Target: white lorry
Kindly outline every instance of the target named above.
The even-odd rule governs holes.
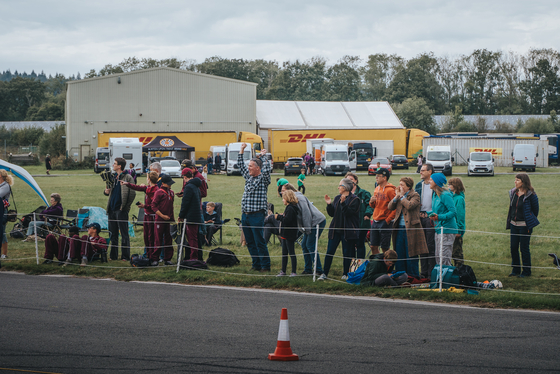
[[[447,176],[452,176],[452,164],[454,161],[454,157],[452,157],[451,148],[449,145],[439,145],[437,146],[428,146],[424,151],[426,159],[426,163],[432,164],[435,172],[440,172]]]
[[[535,146],[532,144],[516,144],[512,153],[512,161],[513,171],[516,171],[517,169],[534,171],[536,170],[536,166],[538,154],[535,149]]]
[[[229,176],[235,174],[241,175],[241,172],[237,164],[238,155],[241,150],[241,145],[244,143],[238,142],[226,145],[226,174]],[[243,159],[247,166],[253,156],[252,151],[252,145],[247,142],[247,146],[244,151]]]
[[[356,151],[352,151],[348,155],[348,146],[339,144],[324,144],[321,149],[321,162],[320,167],[322,175],[339,175],[344,176],[348,172],[356,170],[357,163],[356,156]]]
[[[126,165],[126,169],[130,169],[130,164],[134,164],[134,169],[137,175],[143,174],[142,153],[142,149],[143,143],[137,138],[109,138],[109,166],[111,171],[115,158],[120,157],[125,159],[127,163]]]

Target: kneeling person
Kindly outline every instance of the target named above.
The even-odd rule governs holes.
[[[405,273],[393,273],[394,264],[398,259],[397,253],[393,250],[388,250],[383,253],[374,255],[372,260],[368,263],[363,277],[359,285],[374,286],[397,286],[402,284],[408,280],[408,275]]]
[[[101,229],[100,225],[97,223],[92,223],[86,226],[88,230],[88,235],[82,236],[81,241],[81,255],[82,257],[81,266],[86,266],[88,262],[92,260],[93,256],[97,253],[101,254],[107,250],[107,244],[105,239],[99,236]]]

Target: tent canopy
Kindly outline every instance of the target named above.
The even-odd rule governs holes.
[[[26,170],[19,166],[10,163],[0,159],[0,169],[6,170],[21,179],[29,185],[40,197],[49,207],[50,204],[46,198],[41,189],[37,183],[34,179]]]
[[[142,148],[144,152],[159,151],[184,151],[191,152],[196,151],[194,147],[190,146],[177,138],[176,136],[157,136],[156,138]]]

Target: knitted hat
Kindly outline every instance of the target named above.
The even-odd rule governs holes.
[[[431,178],[437,186],[442,187],[446,184],[447,184],[447,180],[443,173],[435,173],[433,174],[432,174]]]

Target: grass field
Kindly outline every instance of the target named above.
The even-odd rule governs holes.
[[[54,265],[36,265],[36,260],[2,261],[2,270],[17,270],[32,274],[73,274],[78,276],[109,277],[121,280],[150,280],[199,284],[211,284],[296,290],[306,292],[334,293],[444,301],[492,307],[511,307],[560,310],[560,271],[554,268],[548,253],[560,253],[560,219],[557,213],[559,168],[538,169],[529,175],[539,199],[540,207],[539,219],[541,223],[534,231],[531,242],[533,277],[524,279],[510,278],[509,231],[504,230],[508,204],[508,190],[512,188],[515,174],[510,168],[497,168],[496,173],[509,173],[492,177],[470,177],[460,175],[466,187],[467,229],[464,239],[464,254],[467,264],[472,266],[479,281],[498,279],[504,284],[504,291],[483,291],[477,296],[461,294],[425,292],[409,289],[386,289],[352,286],[338,280],[342,274],[342,258],[335,258],[330,275],[333,281],[313,283],[311,277],[277,278],[273,275],[280,269],[281,248],[277,241],[269,246],[273,270],[271,275],[250,273],[251,262],[246,249],[239,244],[239,228],[232,224],[234,216],[240,218],[240,201],[244,184],[243,177],[210,176],[208,201],[218,201],[224,204],[223,217],[233,219],[224,229],[223,246],[233,250],[241,261],[240,265],[230,269],[212,268],[207,272],[182,270],[176,275],[175,268],[163,267],[144,269],[133,269],[126,263],[114,261],[102,265],[96,262],[96,267],[81,268],[77,266],[64,268]],[[104,184],[100,177],[88,170],[68,171],[54,171],[55,176],[45,176],[42,165],[26,168],[33,174],[47,197],[54,192],[61,193],[64,209],[77,209],[83,206],[106,206],[107,198],[103,194]],[[306,180],[306,195],[326,215],[325,194],[336,195],[339,177],[309,176]],[[40,199],[21,180],[15,179],[14,192],[19,213],[28,213],[41,204]],[[9,238],[9,259],[35,257],[35,244]],[[283,211],[282,200],[277,196],[274,180],[284,174],[273,175],[268,197],[279,212]],[[142,231],[138,226],[131,253],[143,253]],[[401,176],[407,175],[419,182],[419,175],[410,170],[396,171],[390,181],[396,185]],[[361,187],[371,192],[374,188],[374,177],[359,173]],[[327,239],[325,232],[318,243],[322,260],[326,251]],[[298,260],[298,273],[304,269],[300,250]],[[466,167],[454,167],[454,174],[466,172]],[[173,190],[178,192],[182,185],[177,178]],[[175,200],[175,215],[179,212],[180,199]],[[44,250],[41,242],[38,255],[42,258]],[[295,185],[296,176],[286,177]],[[137,201],[143,201],[143,194],[137,194]],[[137,214],[137,208],[133,206],[131,214]],[[342,256],[341,249],[336,254]]]

